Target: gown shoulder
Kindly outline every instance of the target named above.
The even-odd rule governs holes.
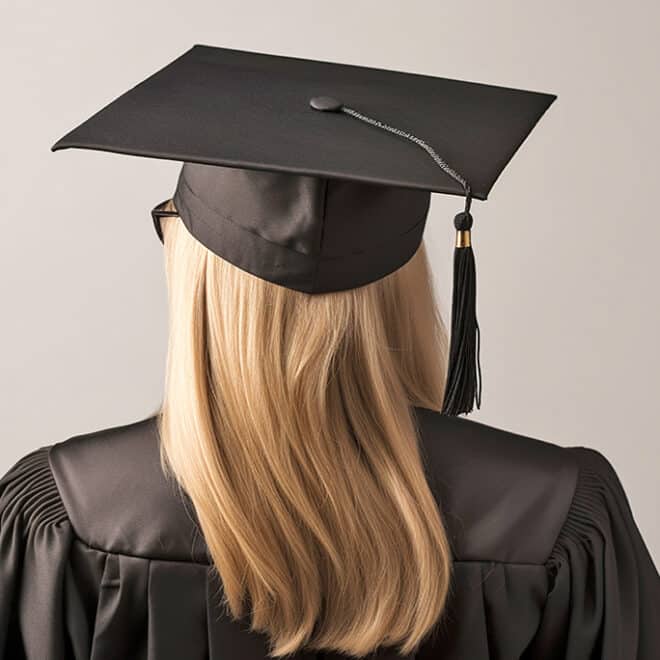
[[[160,463],[159,440],[156,417],[152,416],[139,421],[76,436],[55,445],[50,449],[50,461],[56,483],[77,537],[90,547],[113,553],[155,559],[209,563],[208,555],[191,502],[173,479],[165,476]]]
[[[492,602],[493,614],[490,624],[499,642],[513,640],[510,622],[497,629],[494,605],[511,615],[513,603],[527,602],[519,612],[518,630],[525,629],[530,610],[538,613],[533,635],[526,641],[524,658],[654,659],[660,647],[660,577],[636,523],[625,490],[613,465],[601,452],[587,447],[565,447],[500,430],[465,418],[451,418],[421,408],[418,413],[423,453],[429,462],[432,486],[439,494],[457,559],[498,564],[485,575],[504,576],[495,582],[499,595],[495,597],[488,579],[481,580],[482,595]],[[544,594],[516,593],[516,573],[540,564],[545,570]],[[530,573],[525,584],[533,584],[536,573]]]
[[[579,476],[579,461],[574,453],[555,444],[503,430],[462,417],[450,417],[428,409],[416,408],[421,447],[428,478],[444,517],[456,559],[467,561],[489,561],[524,564],[542,564],[547,560],[569,512]]]

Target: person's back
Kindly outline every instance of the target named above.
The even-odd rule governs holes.
[[[452,586],[444,619],[410,658],[652,658],[657,646],[654,627],[659,607],[657,574],[638,534],[623,491],[610,464],[598,452],[583,448],[565,448],[417,407],[420,443],[428,478],[443,515],[452,548]],[[267,659],[269,647],[268,636],[249,630],[249,619],[234,621],[222,604],[222,591],[189,497],[162,474],[157,420],[154,415],[142,421],[71,438],[26,456],[0,483],[4,533],[16,543],[12,561],[3,560],[4,588],[9,570],[23,571],[23,580],[16,579],[13,599],[5,591],[0,599],[0,622],[19,618],[26,633],[21,640],[16,626],[5,639],[5,658],[126,658],[147,659],[214,658]],[[291,658],[345,657],[341,654],[300,651]],[[380,647],[371,658],[401,658],[394,648]],[[21,542],[29,549],[22,558]]]
[[[643,543],[614,470],[602,455],[586,448],[564,448],[440,413],[446,341],[433,299],[430,273],[423,248],[402,268],[371,286],[346,294],[314,298],[269,285],[231,266],[198,244],[177,219],[163,220],[171,310],[167,387],[163,409],[141,421],[77,436],[26,455],[0,482],[1,529],[0,658],[262,659],[280,652],[299,659],[367,656],[381,658],[651,658],[657,643],[653,626],[660,602],[658,574]]]

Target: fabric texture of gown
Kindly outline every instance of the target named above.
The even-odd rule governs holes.
[[[635,523],[624,491],[611,464],[597,451],[580,447],[565,448],[417,407],[420,442],[429,481],[440,507],[453,549],[453,577],[448,609],[433,633],[413,657],[419,660],[553,659],[572,660],[649,660],[660,658],[660,578]],[[249,630],[248,621],[233,621],[220,607],[221,585],[211,564],[189,500],[160,470],[156,419],[152,417],[135,423],[82,435],[38,449],[22,457],[0,480],[0,660],[57,660],[65,658],[104,660],[265,660],[268,649],[266,638]],[[303,652],[290,657],[294,660],[342,658],[339,654]],[[394,648],[381,648],[371,659],[399,658]]]

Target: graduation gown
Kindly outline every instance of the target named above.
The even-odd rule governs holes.
[[[619,479],[609,462],[597,451],[580,447],[566,448],[417,408],[421,447],[430,484],[441,508],[453,550],[453,582],[447,610],[435,631],[413,657],[422,660],[548,659],[649,660],[660,657],[660,579],[635,523]],[[265,660],[268,648],[265,637],[248,630],[248,621],[233,621],[220,607],[220,588],[189,500],[160,470],[156,421],[152,417],[135,423],[79,436],[35,450],[19,460],[0,481],[0,660],[57,660],[64,658],[103,660]],[[295,660],[343,657],[335,654],[298,653]],[[399,658],[394,649],[383,648],[371,658]]]

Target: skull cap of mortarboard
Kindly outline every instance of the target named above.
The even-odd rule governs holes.
[[[208,249],[242,269],[276,284],[314,295],[366,285],[396,270],[411,258],[421,242],[432,192],[463,195],[466,207],[455,218],[457,233],[450,356],[445,412],[469,412],[480,397],[474,260],[470,240],[472,198],[485,200],[497,178],[556,96],[551,94],[397,71],[196,45],[163,68],[127,91],[59,140],[51,149],[80,148],[183,161],[173,199],[178,213],[188,230]]]

